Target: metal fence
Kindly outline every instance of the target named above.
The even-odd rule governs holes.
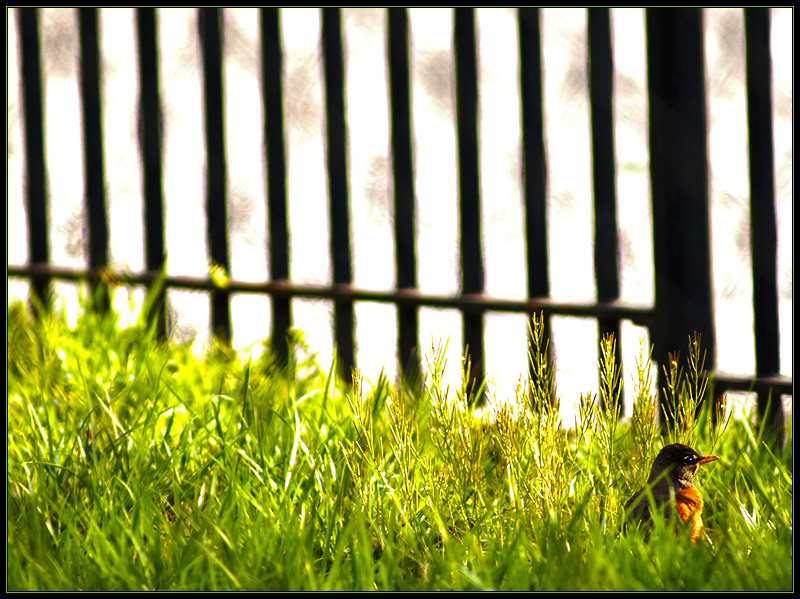
[[[167,275],[166,286],[210,292],[212,329],[222,340],[231,337],[231,293],[267,293],[272,303],[272,338],[279,353],[286,355],[293,298],[321,298],[333,301],[335,343],[344,373],[354,367],[354,302],[385,302],[397,306],[398,355],[406,373],[419,368],[419,308],[427,307],[455,308],[463,315],[463,340],[470,353],[474,378],[483,375],[484,317],[488,311],[590,317],[598,321],[599,332],[620,334],[620,322],[627,319],[650,329],[656,363],[667,364],[667,353],[685,347],[689,334],[701,331],[718,394],[728,390],[757,391],[761,413],[776,431],[784,428],[781,401],[768,402],[769,395],[792,394],[792,379],[780,375],[779,350],[776,209],[775,205],[769,8],[744,9],[749,143],[751,236],[756,375],[736,377],[712,371],[716,361],[710,249],[710,211],[702,9],[646,9],[650,171],[652,195],[655,305],[632,305],[620,300],[620,283],[613,98],[614,66],[609,8],[588,9],[589,88],[594,200],[594,262],[597,302],[589,304],[551,300],[547,234],[547,177],[543,107],[543,71],[540,9],[517,9],[524,212],[527,255],[527,300],[507,300],[486,295],[481,225],[479,107],[475,10],[455,8],[453,25],[460,232],[460,293],[454,296],[423,293],[418,286],[413,130],[409,54],[409,18],[406,8],[389,8],[386,15],[396,289],[377,292],[353,286],[347,155],[348,137],[341,9],[327,8],[321,10],[321,43],[323,56],[332,285],[295,283],[290,273],[286,154],[280,9],[259,8],[261,82],[268,210],[268,281],[261,283],[231,281],[222,287],[205,278]],[[53,279],[100,281],[108,262],[108,237],[97,8],[78,8],[80,55],[79,68],[88,244],[88,269],[51,266],[48,247],[47,174],[43,112],[39,10],[32,8],[17,9],[24,119],[25,198],[28,220],[29,264],[8,266],[8,276],[28,278],[36,295],[46,300]],[[151,286],[165,258],[163,165],[157,10],[138,7],[135,22],[139,87],[140,151],[143,175],[145,271],[139,274],[114,274],[126,282]],[[202,56],[208,260],[229,270],[223,70],[222,9],[204,8],[196,11]]]

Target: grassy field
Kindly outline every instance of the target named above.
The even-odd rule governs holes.
[[[638,397],[631,421],[619,422],[612,406],[615,372],[606,357],[614,354],[610,339],[603,342],[601,397],[582,397],[577,422],[561,422],[552,395],[552,372],[536,320],[531,355],[538,381],[502,407],[473,412],[470,388],[444,389],[442,352],[432,351],[425,383],[403,386],[381,378],[369,386],[360,377],[348,388],[320,369],[298,342],[296,363],[280,367],[268,352],[248,364],[220,345],[198,360],[187,347],[159,342],[145,324],[121,330],[114,316],[82,315],[73,330],[55,315],[33,320],[21,305],[11,305],[8,314],[7,412],[7,590],[18,591],[400,591],[479,590],[526,591],[793,591],[793,435],[790,421],[788,449],[776,456],[762,443],[760,431],[746,418],[723,416],[709,389],[696,418],[693,406],[702,396],[700,352],[677,347],[692,358],[675,369],[672,393],[680,402],[675,428],[663,437],[653,423],[655,390],[648,379],[648,351],[642,350],[638,380],[628,381]],[[637,529],[622,534],[623,503],[644,483],[656,451],[674,439],[721,457],[698,476],[706,501],[707,538],[694,545],[671,524],[657,525],[647,542]]]

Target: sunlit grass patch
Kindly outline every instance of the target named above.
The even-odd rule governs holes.
[[[8,312],[7,409],[7,586],[9,590],[175,591],[256,590],[276,591],[599,590],[621,591],[790,590],[793,584],[793,515],[792,422],[786,452],[773,455],[746,418],[729,418],[702,385],[699,343],[691,339],[687,374],[677,368],[670,390],[681,407],[693,400],[699,409],[674,411],[675,423],[663,431],[657,424],[657,391],[650,382],[649,348],[642,347],[632,383],[635,400],[630,421],[619,421],[613,339],[605,337],[600,348],[600,396],[581,396],[575,422],[562,422],[539,318],[532,321],[531,361],[536,381],[520,386],[515,397],[474,410],[476,388],[465,383],[455,390],[444,385],[444,349],[433,349],[428,357],[429,373],[422,386],[380,378],[368,386],[358,372],[351,386],[322,371],[296,336],[290,364],[282,364],[267,347],[257,359],[243,362],[224,345],[215,344],[204,358],[194,357],[189,346],[160,341],[146,321],[121,329],[113,314],[84,313],[72,329],[60,317],[45,314],[35,319],[16,303]],[[695,546],[666,526],[656,527],[647,543],[640,533],[622,534],[623,504],[645,480],[657,449],[678,438],[721,458],[700,475],[708,538]]]

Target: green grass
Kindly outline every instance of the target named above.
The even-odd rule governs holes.
[[[633,420],[619,423],[613,405],[616,372],[609,361],[613,340],[602,341],[601,398],[582,397],[576,423],[561,423],[538,319],[533,322],[536,382],[502,408],[473,412],[469,386],[448,390],[442,381],[444,351],[432,351],[426,384],[414,389],[385,380],[346,387],[318,368],[299,342],[296,362],[281,367],[268,352],[253,362],[241,363],[230,350],[216,345],[203,360],[194,358],[188,347],[159,342],[145,325],[120,330],[114,315],[83,314],[73,330],[55,315],[33,320],[21,305],[9,305],[7,383],[7,589],[19,591],[259,591],[437,591],[441,590],[634,591],[785,591],[793,589],[793,442],[781,456],[770,453],[757,428],[743,418],[725,419],[727,425],[715,428],[705,409],[676,412],[677,425],[664,439],[652,424],[655,406],[645,350],[633,385],[637,398]],[[668,525],[656,527],[647,543],[638,531],[621,534],[624,501],[645,481],[654,453],[669,440],[685,440],[722,459],[706,467],[699,477],[706,500],[708,538],[694,546]],[[675,372],[673,392],[681,406],[712,396],[691,375],[702,366],[689,360],[687,374]]]

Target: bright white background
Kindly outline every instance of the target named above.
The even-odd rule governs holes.
[[[719,369],[733,373],[754,372],[743,22],[742,9],[705,9],[715,299]],[[551,291],[555,299],[590,302],[595,298],[592,258],[593,223],[585,9],[542,10]],[[456,152],[451,9],[410,9],[419,283],[425,293],[456,294],[459,286]],[[369,289],[391,289],[395,283],[384,9],[356,8],[343,10],[345,48],[354,284]],[[521,179],[517,32],[514,8],[478,9],[483,235],[487,292],[500,298],[524,298],[526,288]],[[292,278],[322,285],[330,280],[324,140],[324,107],[319,9],[281,9],[285,65],[285,104]],[[204,213],[204,163],[201,71],[195,9],[158,9],[165,147],[166,235],[169,273],[202,276],[207,273]],[[225,9],[225,91],[232,278],[249,281],[266,281],[267,228],[257,9]],[[623,300],[653,302],[652,231],[649,200],[644,10],[613,8],[616,144]],[[86,264],[77,55],[77,19],[74,9],[51,8],[40,10],[45,86],[46,138],[52,262],[76,267]],[[133,9],[100,9],[104,119],[111,258],[114,267],[135,272],[143,269],[141,165],[138,154],[136,104],[138,95]],[[773,89],[778,224],[782,372],[792,374],[792,8],[772,9]],[[23,264],[27,259],[16,15],[7,9],[8,188],[8,264]],[[553,318],[558,384],[567,423],[580,392],[596,391],[597,327],[591,319]],[[486,368],[498,398],[509,397],[526,370],[526,316],[488,313],[486,320]],[[357,303],[357,364],[369,380],[382,371],[396,375],[396,313],[392,305]],[[257,353],[270,330],[269,300],[240,294],[233,300],[233,344],[246,355]],[[454,383],[460,374],[461,320],[457,311],[422,308],[419,337],[424,351],[449,339],[448,379]],[[169,298],[178,318],[174,334],[177,340],[193,340],[199,354],[208,345],[208,300],[202,293],[172,291]],[[293,317],[325,368],[333,352],[330,302],[293,300]],[[625,322],[621,340],[627,381],[645,331]],[[76,314],[77,290],[70,284],[57,284],[60,301],[70,319]],[[131,319],[143,292],[117,292],[116,307]],[[8,300],[27,294],[27,283],[8,280]]]

